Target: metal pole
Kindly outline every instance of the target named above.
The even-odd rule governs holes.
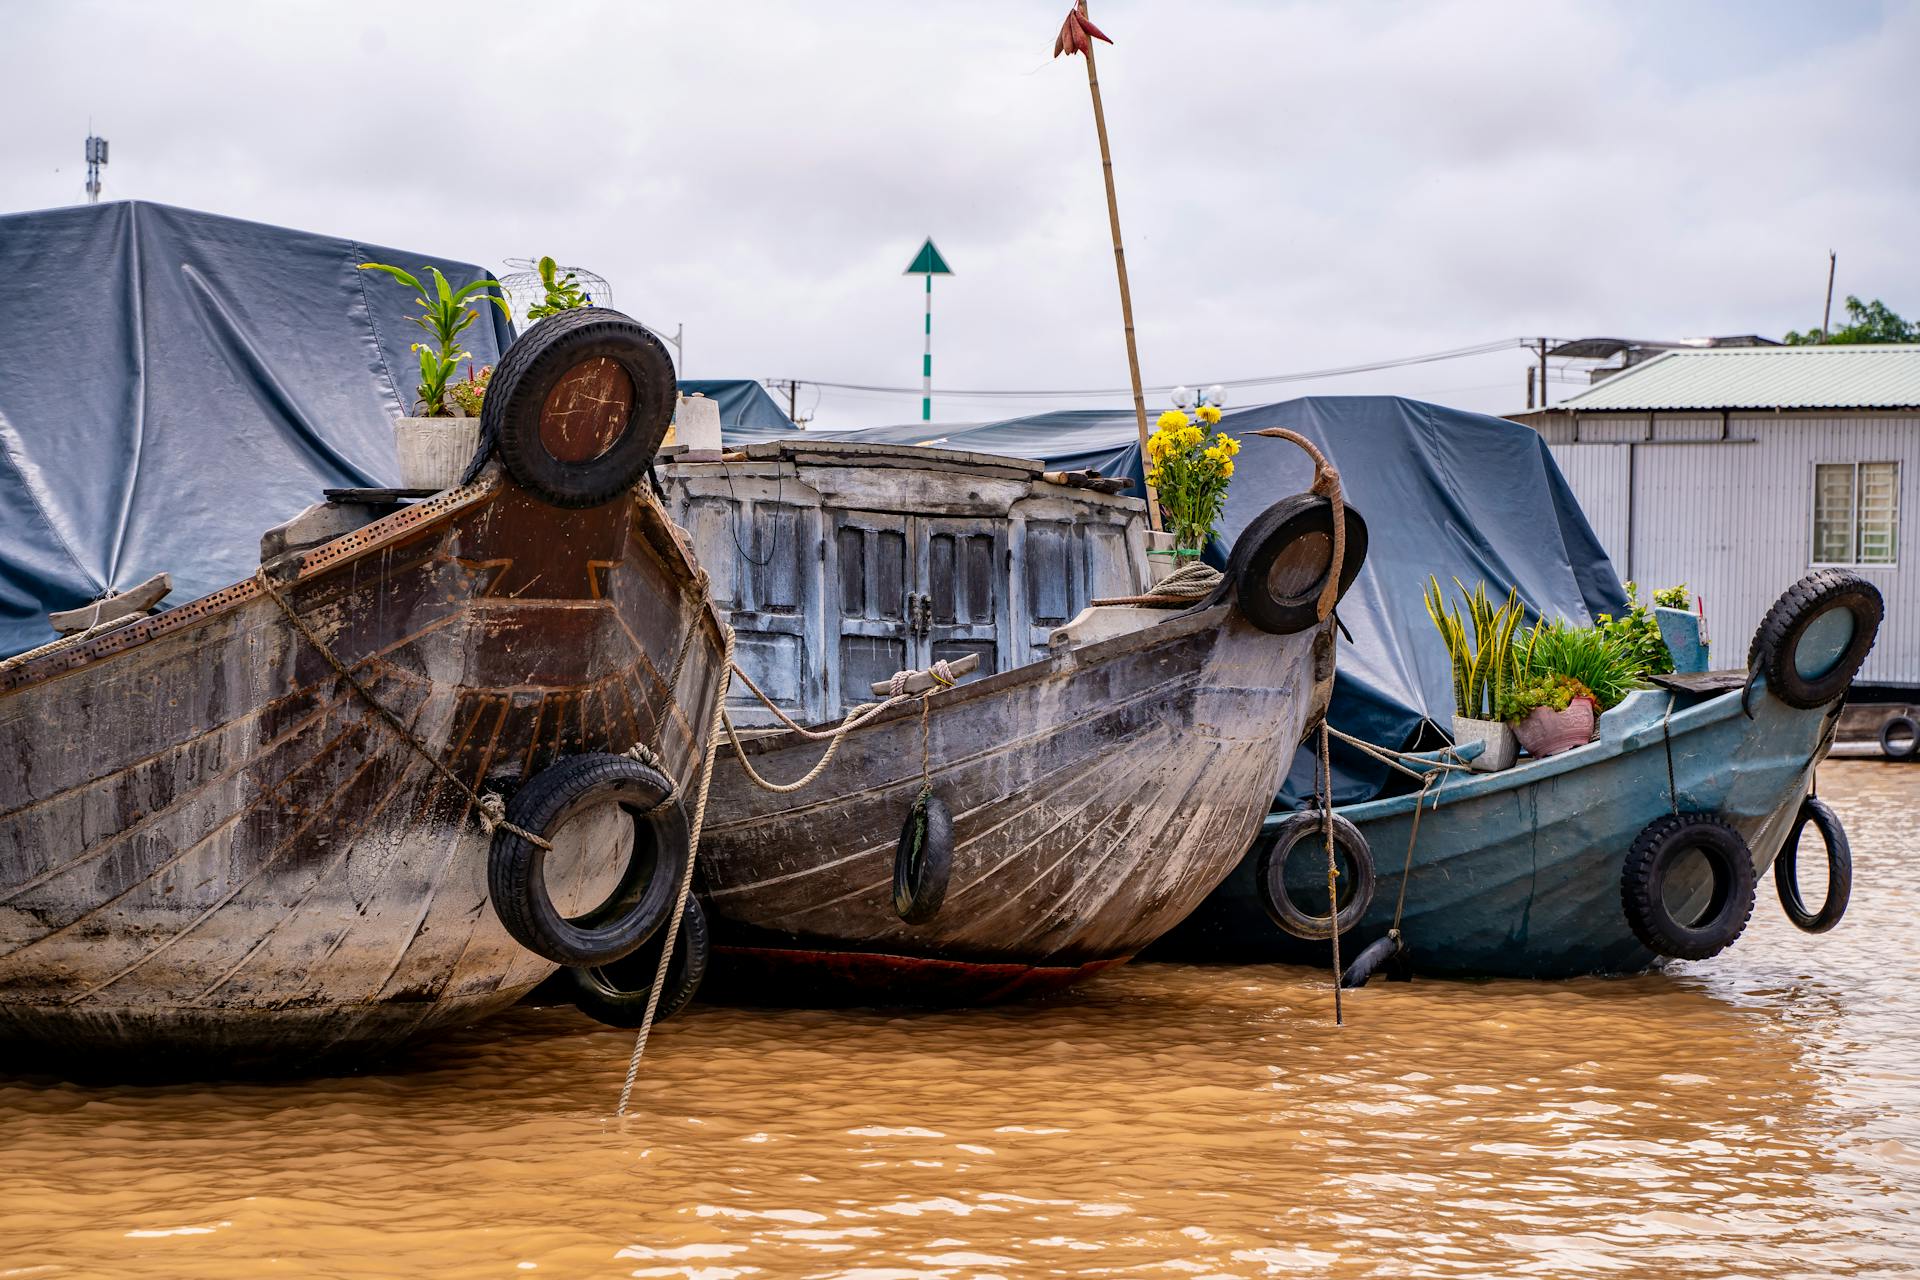
[[[932,270],[925,273],[925,341],[923,359],[923,421],[931,421],[931,344]]]
[[[1831,306],[1836,265],[1837,261],[1837,253],[1830,249],[1829,256],[1829,276],[1827,284],[1825,305],[1821,330],[1821,344],[1827,341],[1830,329]]]
[[[1548,402],[1547,379],[1547,339],[1543,337],[1538,339],[1539,361],[1539,369],[1540,407],[1545,408]]]
[[[789,419],[797,425],[797,380],[790,379],[788,384],[789,400]]]
[[[1090,44],[1084,53],[1100,151],[1115,259],[1138,434],[1144,468],[1148,435],[1147,420],[1128,280],[1108,138],[1093,52]],[[1149,483],[1146,496],[1150,525],[1156,531],[1164,528],[1156,489]],[[1087,11],[1086,0],[1078,0],[1077,7],[1083,16]]]
[[[1536,373],[1534,368],[1530,365],[1526,372],[1526,406],[1531,411],[1535,406],[1535,393]]]

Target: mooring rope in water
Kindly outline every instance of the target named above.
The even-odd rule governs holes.
[[[1339,903],[1337,893],[1338,874],[1335,850],[1329,746],[1329,728],[1323,716],[1320,723],[1321,778],[1324,784],[1321,796],[1327,860],[1327,882],[1329,893],[1329,924],[1333,965],[1336,1026],[1343,1025],[1342,996],[1342,970],[1339,942]]]
[[[490,837],[497,830],[505,830],[546,851],[552,851],[551,843],[538,834],[517,826],[506,819],[504,799],[497,794],[477,792],[428,749],[398,717],[374,696],[298,613],[267,576],[264,567],[255,573],[254,578],[301,634],[343,680],[388,726],[398,738],[422,758],[444,779],[466,796],[483,828]]]
[[[616,1117],[625,1117],[640,1065],[657,1012],[689,895],[709,798],[712,773],[719,748],[735,643],[735,631],[724,622],[724,655],[715,712],[709,727],[709,738],[700,776],[699,791],[690,830],[689,851],[682,877],[666,927],[667,931],[642,1022],[638,1031],[616,1110]],[[698,626],[697,611],[692,626]]]

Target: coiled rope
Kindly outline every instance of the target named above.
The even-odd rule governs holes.
[[[1224,575],[1210,566],[1199,561],[1178,567],[1144,594],[1118,597],[1098,598],[1089,601],[1092,606],[1178,607],[1209,596],[1217,589]]]

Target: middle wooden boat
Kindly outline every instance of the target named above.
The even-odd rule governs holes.
[[[1142,504],[1050,482],[1037,464],[916,449],[786,443],[754,448],[742,462],[678,463],[666,475],[669,497],[734,620],[742,666],[777,704],[842,712],[869,698],[868,679],[949,658],[979,657],[984,678],[896,703],[849,731],[807,787],[767,790],[746,769],[779,786],[813,774],[828,743],[791,728],[751,739],[717,763],[702,850],[700,891],[713,932],[712,989],[769,1001],[977,1002],[1053,988],[1127,959],[1189,913],[1228,872],[1256,833],[1297,744],[1330,690],[1334,631],[1319,606],[1336,558],[1334,505],[1310,493],[1283,499],[1240,537],[1220,584],[1179,610],[1086,605],[1102,596],[1135,597],[1146,587]],[[950,863],[937,912],[904,911],[895,888],[910,850],[901,825],[925,792],[951,812]],[[1336,591],[1350,586],[1365,554],[1364,523],[1348,511]]]

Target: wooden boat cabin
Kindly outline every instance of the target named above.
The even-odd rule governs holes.
[[[691,534],[697,559],[711,576],[713,596],[736,630],[736,661],[788,715],[803,723],[824,722],[871,698],[870,684],[897,672],[977,653],[980,676],[1025,665],[1048,655],[1048,637],[1096,598],[1132,595],[1148,587],[1144,502],[1049,480],[1038,462],[931,448],[838,441],[786,440],[749,445],[743,461],[670,461],[659,470],[670,516]],[[741,726],[773,726],[777,720],[738,682],[728,700]]]

